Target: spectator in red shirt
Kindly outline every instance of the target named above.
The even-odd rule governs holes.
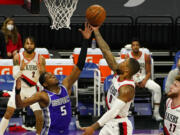
[[[7,53],[8,58],[12,58],[20,49],[21,47],[22,49],[22,43],[21,36],[18,31],[16,25],[15,27],[14,20],[11,18],[7,18],[4,22],[2,27],[1,30],[3,32],[5,40]]]

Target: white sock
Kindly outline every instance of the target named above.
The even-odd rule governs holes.
[[[3,117],[0,123],[0,135],[4,135],[4,133],[8,125],[9,121],[10,120],[6,119]]]

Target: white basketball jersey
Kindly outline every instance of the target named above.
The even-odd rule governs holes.
[[[119,81],[119,76],[117,75],[115,75],[112,80],[112,83],[108,91],[106,99],[106,102],[108,109],[112,109],[111,108],[115,100],[118,96],[119,95],[118,91],[120,88],[121,87],[126,85],[130,85],[134,87],[135,87],[135,84],[133,80],[129,80]],[[117,117],[122,118],[122,117],[126,117],[128,116],[128,112],[132,101],[131,101],[127,103],[126,104],[123,108],[122,108],[120,112],[119,112]]]
[[[171,135],[179,135],[180,133],[180,106],[174,107],[171,106],[172,103],[172,99],[169,98],[167,101],[166,106],[166,110],[164,120],[164,127],[166,134]]]
[[[144,79],[146,75],[145,64],[145,54],[143,51],[140,57],[138,59],[134,58],[133,54],[132,53],[131,51],[129,54],[128,52],[129,57],[132,58],[136,59],[139,63],[140,64],[140,68],[139,72],[138,72],[133,76],[133,80],[138,83],[139,82],[140,82]]]
[[[32,84],[30,85],[35,86],[36,84],[39,80],[39,76],[40,76],[38,68],[39,57],[40,55],[36,53],[35,54],[34,58],[33,58],[30,60],[26,59],[23,54],[24,54],[23,52],[21,53],[19,53],[20,59],[20,66],[22,63],[23,58],[24,60],[25,61],[23,62],[28,63],[25,68],[22,72],[22,78],[24,78],[22,82],[22,86],[28,87],[30,86],[26,84]]]

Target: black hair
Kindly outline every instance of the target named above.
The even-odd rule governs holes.
[[[34,44],[36,48],[36,42],[34,37],[30,36],[29,36],[25,38],[23,43],[23,47],[24,46],[27,39],[30,39],[31,42],[34,43]]]
[[[139,38],[135,37],[133,37],[131,41],[131,45],[133,41],[134,43],[136,41],[140,43],[140,42]]]
[[[44,87],[43,85],[46,79],[46,77],[45,76],[47,72],[45,72],[41,74],[39,78],[39,80],[40,84]]]
[[[180,75],[177,75],[175,78],[175,80],[180,81]]]
[[[133,58],[129,58],[129,62],[130,74],[131,76],[135,74],[140,70],[140,66],[139,62],[135,59]]]

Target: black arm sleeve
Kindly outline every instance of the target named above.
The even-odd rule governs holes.
[[[87,53],[87,51],[88,43],[89,43],[87,39],[84,39],[82,43],[81,51],[79,56],[77,64],[76,64],[79,69],[82,70],[84,66]]]

